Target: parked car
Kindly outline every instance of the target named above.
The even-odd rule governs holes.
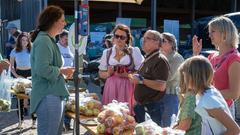
[[[208,30],[208,26],[207,26],[210,20],[214,18],[216,16],[208,16],[210,17],[206,17],[195,20],[193,27],[194,35],[197,35],[199,39],[202,39],[203,47],[201,54],[205,55],[203,56],[208,56],[214,50],[215,50],[214,46],[211,43],[211,41],[209,37]],[[186,43],[185,45],[179,46],[179,50],[180,54],[182,54],[184,58],[187,58],[192,56],[192,38],[190,38]],[[234,12],[236,13],[231,13],[223,15],[231,19],[236,26],[239,32],[240,30],[240,12]]]

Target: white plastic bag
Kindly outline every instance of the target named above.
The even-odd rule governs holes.
[[[146,113],[145,116],[145,121],[136,125],[134,132],[134,135],[161,135],[163,130],[160,126],[159,126],[153,121],[152,120],[150,116]]]
[[[12,79],[10,75],[11,75],[10,68],[8,71],[4,70],[3,71],[0,78],[0,112],[10,111],[8,110],[10,110],[11,102],[11,94],[9,90],[10,90],[12,83]]]

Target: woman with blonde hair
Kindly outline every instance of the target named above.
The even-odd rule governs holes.
[[[239,41],[239,37],[237,29],[233,22],[228,18],[223,16],[220,16],[213,19],[208,23],[209,35],[210,38],[212,43],[218,51],[216,53],[210,54],[208,58],[210,61],[214,69],[213,84],[221,93],[226,101],[229,107],[233,117],[235,116],[234,107],[234,103],[233,101],[239,97],[240,93],[239,89],[240,89],[240,54],[237,49]],[[202,42],[201,38],[198,42],[197,36],[194,36],[192,40],[193,40],[193,55],[198,55],[200,52],[202,48]]]

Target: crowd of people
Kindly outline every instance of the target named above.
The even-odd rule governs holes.
[[[126,102],[132,115],[138,123],[144,122],[147,114],[148,114],[155,123],[162,127],[170,127],[183,130],[189,135],[199,135],[203,134],[212,135],[224,134],[229,135],[236,135],[240,134],[240,129],[238,125],[235,121],[235,113],[234,100],[238,99],[240,94],[240,54],[237,49],[239,42],[239,37],[238,32],[233,22],[222,15],[211,20],[208,25],[210,38],[217,51],[206,58],[199,55],[202,48],[202,40],[195,35],[192,40],[193,52],[193,56],[185,60],[177,51],[177,42],[174,35],[166,32],[162,33],[155,30],[147,30],[143,35],[141,48],[133,46],[133,39],[130,28],[123,24],[116,25],[111,34],[105,37],[106,48],[101,56],[99,68],[99,77],[105,80],[103,92],[102,104],[106,105],[114,100],[121,102]],[[66,77],[72,76],[72,69],[74,65],[74,59],[67,43],[68,37],[68,32],[63,28],[66,24],[64,16],[64,12],[60,7],[54,6],[49,6],[41,12],[36,29],[31,34],[24,32],[18,32],[16,27],[12,24],[6,27],[12,33],[12,37],[6,45],[6,49],[13,49],[6,54],[10,61],[0,58],[0,70],[11,68],[12,74],[14,78],[22,77],[26,78],[31,76],[32,80],[32,89],[30,99],[30,112],[32,115],[34,125],[37,115],[37,129],[38,135],[56,135],[61,134],[63,125],[64,105],[69,95],[66,85]],[[23,120],[24,110],[27,106],[22,99],[20,106],[21,110],[21,119]],[[70,127],[69,118],[65,117],[64,120],[65,126]],[[171,119],[174,114],[177,116],[176,122]],[[56,43],[56,36],[60,38]],[[14,28],[14,31],[9,29]]]

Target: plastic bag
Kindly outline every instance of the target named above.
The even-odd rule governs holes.
[[[87,97],[83,99],[82,99],[79,105],[80,105],[80,108],[79,109],[81,114],[85,115],[86,116],[98,116],[98,115],[102,110],[102,106],[101,102],[94,99],[92,98],[94,97]]]
[[[101,111],[102,110],[102,106],[101,102],[97,100],[98,98],[96,94],[94,93],[83,92],[79,94],[79,108],[80,114],[87,116],[98,116],[98,115]],[[72,98],[70,95],[69,100],[70,101],[67,101],[66,107],[66,111],[74,112],[76,111],[75,104],[75,99],[74,95]]]
[[[145,120],[147,121],[138,124],[138,126],[137,124],[134,131],[134,135],[184,135],[185,133],[186,132],[181,130],[175,129],[173,129],[169,127],[165,128],[163,128],[159,126],[153,121],[152,120],[150,116],[146,113],[145,116]],[[172,117],[172,123],[174,123],[174,122],[176,118],[176,117],[174,114]]]
[[[14,80],[10,77],[10,73],[11,73],[9,69],[8,72],[5,70],[4,69],[1,75],[0,82],[0,112],[3,112],[10,111],[11,103],[11,94],[9,90],[11,89],[12,81]]]
[[[164,130],[153,121],[152,120],[150,116],[146,113],[145,116],[145,120],[147,121],[137,124],[134,131],[134,135],[162,135],[162,131]]]
[[[127,103],[118,102],[115,100],[113,100],[112,103],[107,104],[109,105],[104,106],[104,110],[101,112],[99,114],[97,119],[100,124],[98,124],[97,128],[97,132],[101,134],[109,134],[120,135],[122,134],[124,130],[133,129],[135,129],[134,128],[136,124],[134,117],[131,116],[128,108]]]

